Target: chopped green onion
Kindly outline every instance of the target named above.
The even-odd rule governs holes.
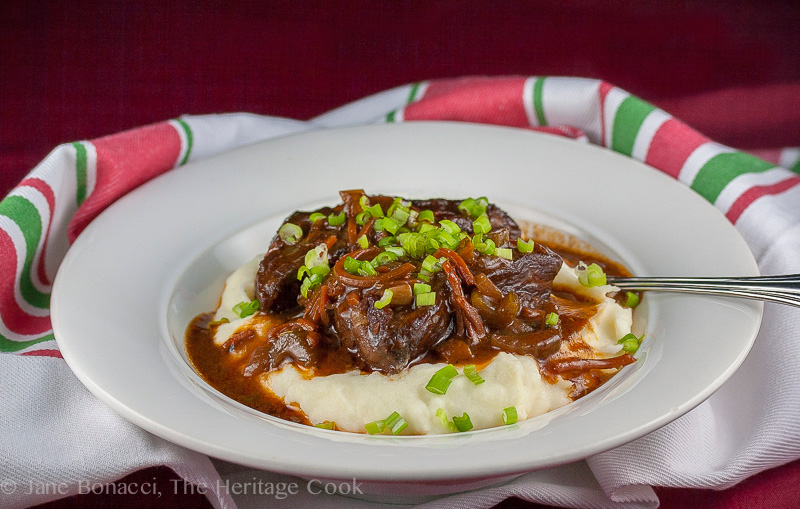
[[[304,265],[298,269],[297,278],[298,281],[302,280],[304,276],[310,274],[310,272],[309,268]]]
[[[384,420],[386,428],[390,428],[389,429],[395,436],[405,429],[408,425],[404,418],[399,415],[395,410],[392,414]]]
[[[477,217],[473,222],[473,229],[474,233],[479,234],[483,234],[487,233],[491,231],[491,225],[488,216],[484,213]]]
[[[326,422],[319,423],[314,426],[321,429],[333,430],[335,425],[335,422],[329,421],[324,421]]]
[[[580,284],[586,287],[594,287],[606,285],[606,276],[601,267],[595,263],[590,264],[588,267],[581,263],[575,268]]]
[[[474,427],[468,414],[465,412],[461,417],[455,416],[453,417],[453,421],[456,427],[459,432],[465,432],[470,430]]]
[[[259,304],[258,300],[253,300],[249,302],[244,301],[237,304],[233,306],[232,311],[237,314],[240,318],[244,318],[253,314],[259,310]]]
[[[444,427],[446,427],[449,431],[454,432],[457,430],[454,423],[450,421],[444,409],[440,408],[436,411],[436,416],[439,417]]]
[[[378,245],[378,246],[383,247],[391,246],[393,244],[397,242],[396,238],[392,236],[388,236],[383,238],[379,240]]]
[[[367,196],[366,195],[362,195],[359,199],[359,204],[364,212],[368,210],[370,206],[370,202]]]
[[[496,248],[495,254],[499,257],[510,260],[513,260],[513,256],[512,251],[510,248]]]
[[[494,255],[496,250],[495,242],[488,238],[486,238],[481,234],[477,234],[473,237],[472,241],[476,250],[480,253],[486,255]]]
[[[436,296],[435,292],[428,292],[426,293],[417,294],[415,301],[417,307],[428,306],[434,305],[436,301]]]
[[[436,230],[436,227],[429,223],[426,223],[421,225],[418,229],[418,233],[425,233],[427,232]]]
[[[545,323],[548,326],[555,326],[559,321],[559,316],[556,312],[551,312],[546,316]]]
[[[455,367],[451,364],[447,364],[447,365],[439,369],[437,373],[448,378],[452,378],[457,377],[458,373]]]
[[[515,424],[518,420],[518,414],[516,408],[513,406],[511,406],[503,409],[502,417],[504,424],[508,425]]]
[[[423,261],[421,265],[422,270],[430,273],[434,273],[440,270],[440,267],[436,267],[440,260],[430,255],[428,255]]]
[[[423,210],[418,213],[417,221],[420,222],[426,221],[430,223],[434,222],[434,213],[430,210]]]
[[[463,212],[475,218],[485,213],[488,205],[488,200],[485,196],[477,199],[472,198],[468,198],[460,203],[458,207],[459,211]]]
[[[343,267],[348,273],[356,275],[361,265],[361,262],[347,255],[343,263]]]
[[[430,282],[430,274],[422,272],[420,272],[417,274],[417,278],[427,282]]]
[[[638,294],[634,292],[626,291],[626,301],[624,305],[625,307],[634,308],[639,305],[640,299]]]
[[[369,262],[361,261],[357,270],[357,273],[362,276],[376,276],[377,272],[373,266]]]
[[[640,345],[642,340],[644,339],[644,335],[640,338],[631,333],[624,335],[617,343],[622,345],[622,350],[630,354],[635,353],[638,349]]]
[[[396,221],[400,226],[404,225],[408,220],[410,216],[410,211],[399,208],[395,209],[390,217]]]
[[[461,228],[457,224],[450,220],[445,219],[439,222],[440,226],[448,233],[452,235],[457,234],[461,232]]]
[[[375,218],[383,218],[384,216],[383,212],[381,208],[380,204],[375,204],[367,209],[371,216]]]
[[[340,225],[344,223],[346,219],[346,213],[342,210],[337,216],[332,213],[328,215],[328,223],[332,226],[336,226]]]
[[[389,247],[385,247],[385,251],[393,253],[398,258],[406,255],[405,251],[402,247],[396,246],[387,246]]]
[[[279,236],[286,244],[291,245],[295,244],[302,238],[303,232],[299,226],[292,223],[286,223],[281,226],[278,232]]]
[[[413,294],[416,295],[424,293],[427,293],[431,291],[431,286],[427,284],[421,283],[415,283],[413,287]]]
[[[397,254],[391,251],[387,250],[381,253],[380,253],[372,260],[371,264],[375,267],[386,264],[397,259],[398,258]]]
[[[327,275],[331,270],[329,264],[319,265],[308,269],[309,275],[314,276],[312,275],[318,274],[322,276]]]
[[[451,379],[436,372],[431,378],[427,384],[426,388],[429,392],[440,395],[444,395],[452,381]]]
[[[220,325],[224,323],[229,323],[229,319],[225,317],[223,317],[218,320],[213,321],[209,322],[208,326]]]
[[[310,276],[306,277],[303,281],[301,285],[301,293],[304,298],[308,298],[308,292],[314,289],[321,284],[323,278],[323,274],[311,274]]]
[[[525,241],[521,238],[518,238],[517,243],[517,249],[522,253],[529,253],[533,252],[535,246],[535,242],[533,240]]]
[[[465,366],[463,370],[465,376],[475,385],[480,385],[486,381],[478,374],[476,366],[474,364],[470,364]]]
[[[365,429],[369,435],[373,435],[378,434],[383,432],[386,427],[386,424],[384,420],[378,420],[365,424]]]
[[[441,228],[437,233],[437,239],[439,243],[444,245],[450,249],[454,249],[458,246],[460,239],[455,237],[446,231]]]
[[[402,225],[402,223],[392,217],[387,217],[382,219],[382,228],[386,231],[393,235],[396,234]]]
[[[359,226],[363,226],[369,219],[371,216],[369,212],[370,211],[361,211],[356,217],[356,222]]]
[[[309,217],[309,220],[313,223],[317,222],[319,220],[324,219],[327,217],[323,214],[319,213],[315,212],[316,213],[312,213]]]
[[[306,254],[304,260],[305,266],[311,269],[319,265],[328,265],[327,247],[325,244],[321,244],[310,250]]]
[[[369,246],[369,242],[366,236],[367,235],[361,235],[357,240],[357,244],[363,249],[367,249]]]
[[[441,395],[445,394],[452,380],[458,373],[454,366],[451,363],[436,371],[426,386],[426,389],[430,392]]]
[[[382,309],[389,304],[390,304],[393,296],[393,293],[391,289],[385,289],[382,296],[380,300],[374,302],[374,307],[378,309]]]

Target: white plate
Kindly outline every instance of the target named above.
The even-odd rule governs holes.
[[[636,312],[648,335],[635,363],[594,393],[557,411],[509,427],[447,436],[407,437],[374,437],[321,430],[262,416],[215,393],[186,365],[183,344],[184,327],[195,314],[213,309],[226,274],[267,246],[280,220],[294,209],[338,201],[337,190],[354,188],[418,198],[486,195],[519,218],[535,219],[571,229],[623,262],[638,275],[728,276],[757,274],[757,267],[744,241],[720,213],[690,190],[653,169],[606,150],[549,135],[498,127],[444,123],[411,123],[315,131],[253,145],[171,171],[125,196],[95,220],[71,248],[54,281],[52,323],[64,359],[88,389],[133,423],[168,440],[215,457],[255,467],[302,476],[379,482],[383,488],[421,481],[444,492],[585,457],[623,444],[674,420],[707,398],[737,369],[749,351],[760,323],[762,305],[756,302],[650,293]]]

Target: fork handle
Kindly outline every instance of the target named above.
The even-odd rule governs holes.
[[[796,306],[800,307],[800,274],[789,274],[787,275],[743,277],[620,277],[607,276],[607,282],[622,289],[656,291],[666,291],[727,296],[767,301]]]

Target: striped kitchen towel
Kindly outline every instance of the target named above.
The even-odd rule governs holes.
[[[246,114],[189,116],[93,140],[61,145],[49,155],[0,203],[0,353],[0,365],[4,369],[0,431],[7,437],[0,449],[0,479],[21,483],[33,478],[70,487],[62,493],[27,494],[20,490],[0,493],[2,507],[22,507],[78,492],[79,481],[108,482],[148,465],[168,465],[186,480],[209,488],[208,497],[217,506],[234,506],[228,494],[214,488],[219,478],[208,458],[157,439],[122,420],[86,392],[62,361],[49,322],[49,298],[52,280],[69,245],[99,213],[130,190],[175,167],[252,142],[313,129],[370,123],[445,120],[484,123],[539,130],[600,145],[651,165],[690,187],[720,210],[746,239],[764,274],[800,272],[800,152],[795,148],[761,151],[770,161],[714,142],[663,111],[613,85],[597,80],[562,77],[498,77],[440,80],[407,85],[356,101],[307,122]],[[621,505],[651,507],[658,503],[650,486],[726,487],[760,471],[800,457],[800,375],[795,365],[800,355],[800,315],[797,309],[767,305],[759,340],[739,372],[709,400],[679,420],[639,440],[587,460],[600,488],[576,495],[574,485],[532,489],[537,481],[526,477],[499,488],[441,499],[437,506],[488,506],[512,495],[540,502],[592,507]]]

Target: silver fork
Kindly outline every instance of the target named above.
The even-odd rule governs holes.
[[[635,290],[683,292],[689,293],[717,295],[761,300],[796,306],[800,307],[800,274],[790,274],[786,275],[743,277],[619,277],[607,276],[607,282],[622,289]]]

